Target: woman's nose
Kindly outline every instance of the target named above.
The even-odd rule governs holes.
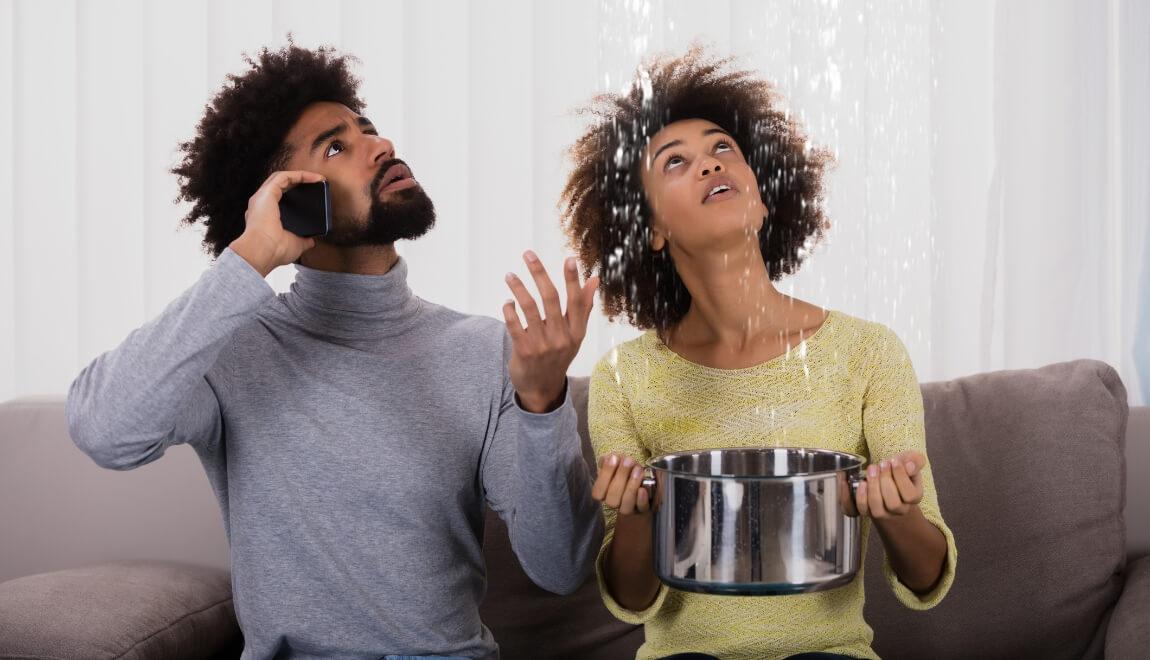
[[[704,168],[702,171],[702,176],[707,176],[713,173],[717,173],[722,171],[722,167],[720,163],[715,163]]]

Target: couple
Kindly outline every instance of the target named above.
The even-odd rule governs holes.
[[[235,606],[250,658],[495,658],[498,646],[477,615],[486,580],[480,544],[485,503],[506,520],[515,554],[537,585],[560,594],[573,592],[596,567],[605,602],[617,617],[647,624],[642,656],[780,658],[813,651],[874,658],[862,614],[862,580],[831,592],[761,599],[688,594],[662,587],[651,569],[650,513],[638,465],[653,454],[704,447],[770,443],[832,448],[869,456],[873,468],[857,500],[888,548],[887,578],[910,607],[930,607],[944,596],[954,576],[954,542],[940,515],[924,452],[921,397],[904,347],[885,327],[779,294],[771,281],[795,270],[826,225],[819,202],[826,153],[807,149],[802,131],[775,108],[769,84],[693,52],[643,73],[630,94],[603,98],[594,125],[574,147],[575,166],[564,192],[564,221],[587,281],[570,258],[563,268],[563,295],[533,253],[524,256],[540,300],[511,274],[503,324],[427,303],[412,293],[394,243],[423,235],[435,223],[434,207],[392,145],[364,116],[347,57],[289,46],[262,52],[213,99],[176,169],[192,224],[202,222],[215,265],[160,315],[83,370],[71,387],[66,410],[75,443],[105,468],[130,469],[157,459],[174,443],[192,444],[218,497],[230,542]],[[588,419],[600,467],[594,484],[583,460],[565,373],[582,342],[597,287],[607,311],[649,331],[600,360],[592,377]],[[332,195],[333,230],[317,240],[284,231],[277,204],[285,189],[325,178]],[[298,273],[290,293],[276,296],[263,278],[276,267],[294,263]]]

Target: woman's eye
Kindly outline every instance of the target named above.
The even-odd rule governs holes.
[[[674,155],[669,157],[665,164],[665,170],[668,170],[683,163],[684,161],[682,157]]]
[[[730,144],[726,142],[717,142],[715,149],[716,152],[727,151],[733,150]]]
[[[325,157],[331,157],[343,151],[344,148],[341,142],[337,141],[333,141],[326,152]]]

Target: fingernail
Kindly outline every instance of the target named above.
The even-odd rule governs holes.
[[[534,262],[538,260],[538,258],[534,252],[529,250],[524,253],[524,257],[529,261]]]
[[[896,457],[895,457],[890,460],[890,464],[892,468],[896,467],[900,464],[900,460]]]
[[[879,470],[877,466],[871,465],[868,469],[868,477],[877,477],[879,473]]]
[[[508,272],[505,276],[506,281],[510,282],[514,281],[516,277],[514,273]]]
[[[632,478],[639,478],[642,472],[641,467],[637,466],[635,467],[634,467],[631,474]]]
[[[570,270],[575,270],[576,266],[576,260],[572,257],[568,257],[565,262],[566,268]]]
[[[618,460],[617,456],[616,456],[612,454],[608,457],[607,461],[608,465],[612,466],[616,465]]]
[[[886,460],[884,460],[880,463],[882,471],[888,471],[890,467],[890,463]]]
[[[906,470],[909,476],[915,474],[916,465],[912,462],[907,462],[906,466]]]
[[[630,457],[626,457],[623,462],[624,467],[629,467],[633,465],[633,461]]]

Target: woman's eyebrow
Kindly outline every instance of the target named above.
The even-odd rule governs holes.
[[[653,163],[663,151],[671,147],[681,145],[683,141],[679,140],[674,140],[661,146],[651,158],[651,162]],[[724,129],[717,127],[713,127],[705,130],[704,129],[703,136],[708,136],[714,134],[722,134],[733,140],[735,139]]]
[[[725,135],[733,140],[735,139],[730,134],[730,133],[723,129],[718,127],[714,127],[706,130],[703,133],[704,136],[708,136],[714,134],[720,134]]]
[[[668,148],[682,144],[682,140],[674,140],[667,143],[660,147],[651,158],[652,163],[656,160],[660,154]]]

